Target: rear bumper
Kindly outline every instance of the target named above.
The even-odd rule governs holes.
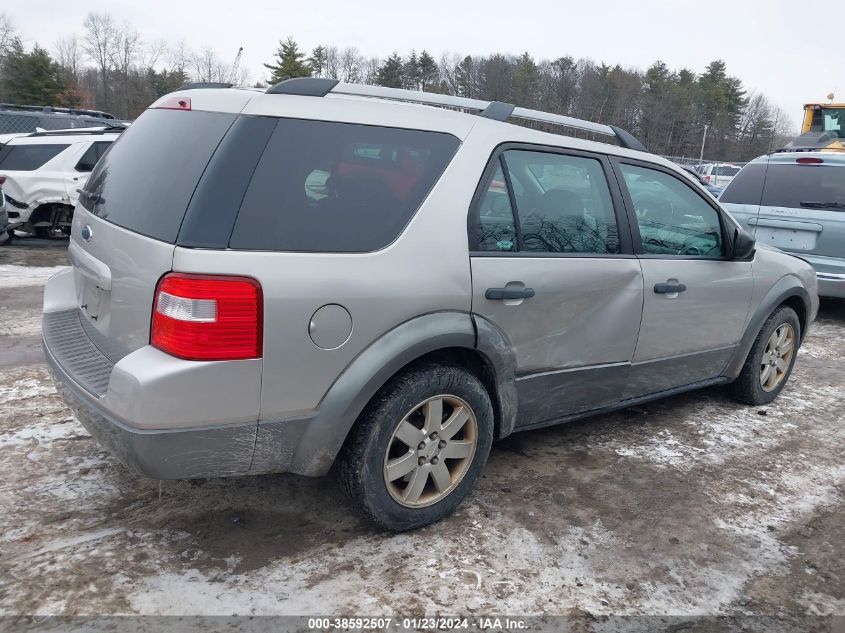
[[[148,430],[130,427],[108,414],[97,399],[80,387],[58,363],[45,338],[44,348],[57,390],[77,418],[96,440],[118,457],[125,465],[138,474],[159,479],[177,479],[239,475],[249,472],[258,426],[254,423],[226,426],[165,430],[156,429]]]
[[[845,298],[845,273],[827,273],[817,272],[818,288],[818,292],[819,296]]]

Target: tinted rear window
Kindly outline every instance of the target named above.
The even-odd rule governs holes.
[[[69,144],[41,144],[13,145],[0,146],[0,169],[10,171],[31,171],[41,167],[69,146]]]
[[[759,205],[762,196],[762,192],[766,171],[766,163],[756,163],[745,166],[733,179],[719,197],[719,201],[723,203],[729,203]]]
[[[450,134],[330,122],[280,119],[259,162],[243,200],[230,241],[230,247],[237,249],[313,252],[367,252],[383,248],[393,241],[407,224],[443,171],[459,145],[459,140]]]
[[[215,149],[237,115],[232,114],[196,111],[189,112],[153,109],[147,111],[126,130],[97,164],[86,184],[86,190],[79,201],[95,214],[124,228],[174,244],[188,204],[200,177]]]
[[[845,204],[845,166],[770,164],[767,175],[761,205],[766,206],[778,206],[800,208],[803,202],[813,202]]]

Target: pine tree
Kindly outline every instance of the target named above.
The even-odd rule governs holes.
[[[403,87],[403,70],[404,66],[401,58],[397,52],[393,52],[379,68],[376,74],[376,83],[381,86],[399,88]]]
[[[59,67],[52,59],[47,51],[36,44],[30,53],[25,52],[19,39],[15,39],[4,58],[3,93],[8,100],[14,103],[33,105],[56,105],[64,88],[59,76]]]
[[[439,70],[435,59],[424,49],[420,55],[418,61],[418,65],[420,89],[424,91],[432,88],[437,85],[439,77]]]
[[[409,90],[419,90],[420,78],[420,70],[417,56],[413,48],[406,63],[404,63],[402,71],[403,81],[402,79],[403,87]]]
[[[312,75],[318,77],[323,77],[326,71],[327,61],[327,52],[325,46],[318,46],[313,49],[311,56],[308,58],[307,62],[311,70]]]
[[[292,37],[288,37],[285,41],[281,42],[276,54],[276,64],[264,64],[265,67],[271,71],[270,83],[277,83],[292,78],[311,76],[311,69],[307,63],[303,60],[304,54],[298,50],[298,45]]]

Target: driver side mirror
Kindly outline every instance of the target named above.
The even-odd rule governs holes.
[[[748,260],[753,257],[756,247],[756,239],[748,232],[741,228],[735,228],[734,237],[732,246],[731,259],[736,260]]]

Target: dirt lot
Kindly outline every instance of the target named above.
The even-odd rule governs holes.
[[[40,351],[39,312],[43,281],[65,259],[62,245],[23,240],[0,251],[0,614],[398,614],[475,613],[562,614],[589,620],[607,614],[708,615],[845,615],[845,396],[845,302],[827,302],[800,355],[790,385],[775,404],[760,410],[735,405],[721,389],[709,389],[561,427],[516,435],[495,446],[478,491],[448,521],[398,537],[378,532],[355,516],[333,478],[316,480],[284,475],[187,482],[160,482],[136,478],[93,441],[56,396]]]

